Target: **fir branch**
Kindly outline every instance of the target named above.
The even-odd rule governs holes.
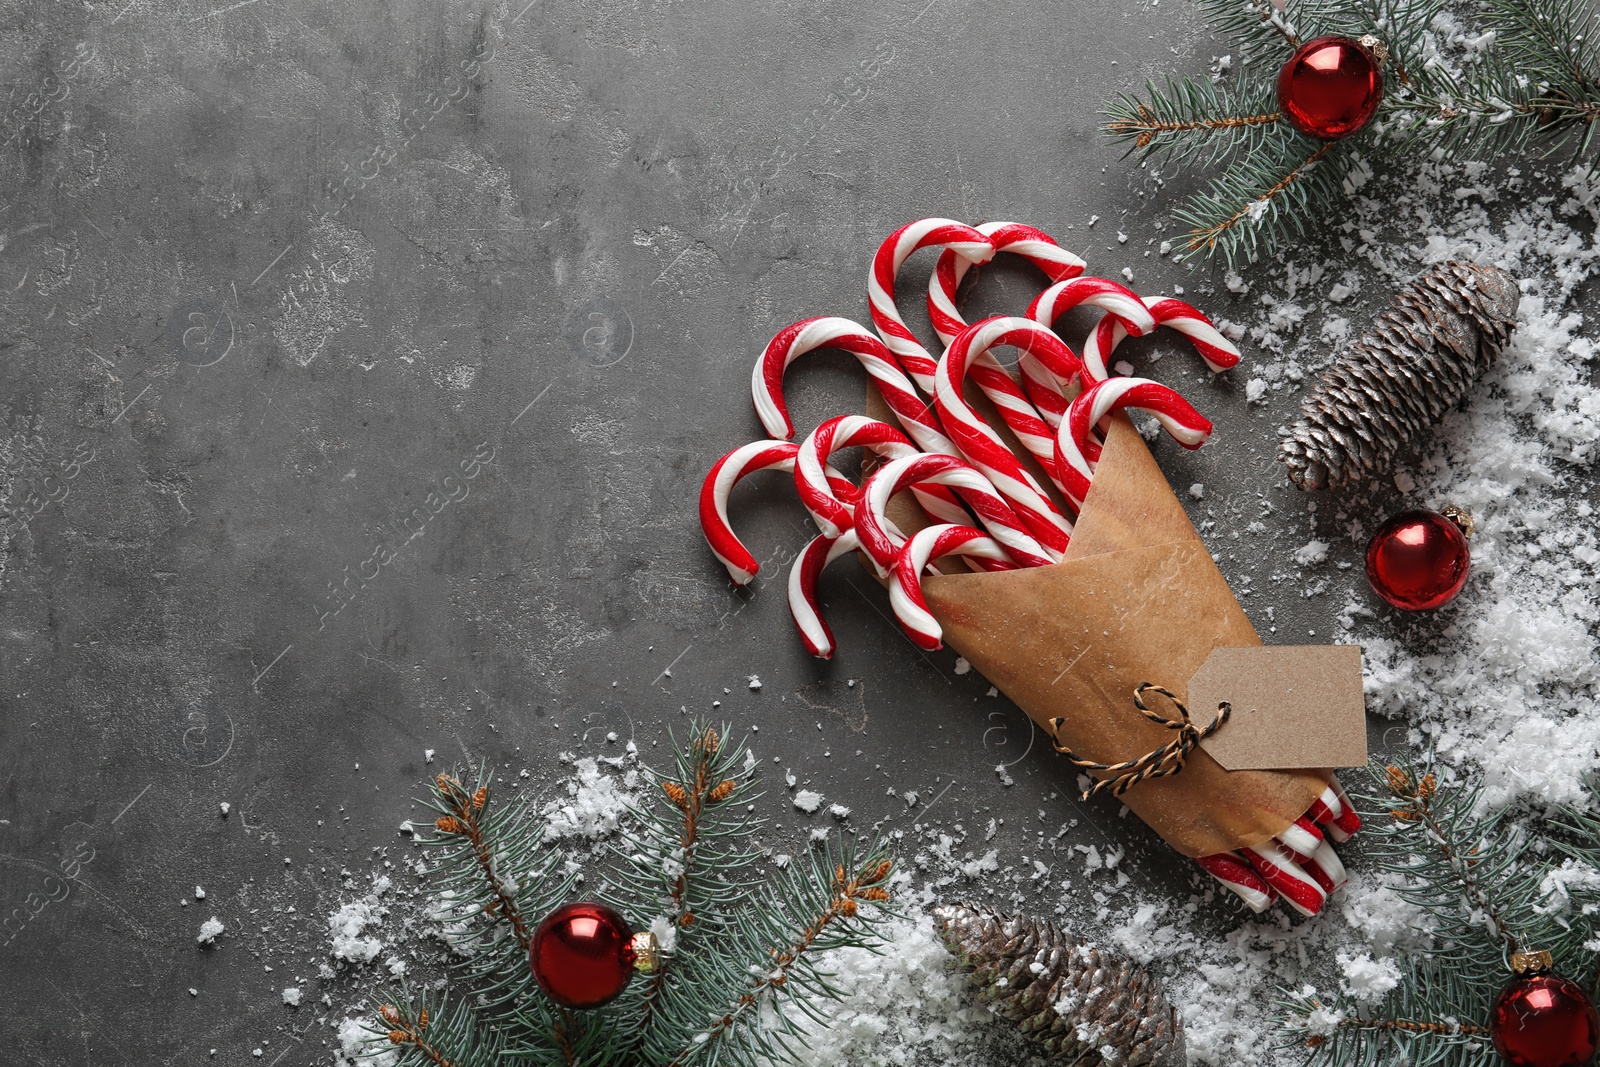
[[[1271,143],[1253,159],[1240,160],[1174,214],[1180,222],[1190,227],[1182,258],[1221,251],[1230,267],[1241,257],[1253,260],[1264,247],[1269,247],[1289,231],[1304,233],[1306,217],[1338,198],[1340,177],[1330,163],[1341,153],[1343,142],[1325,142],[1303,157],[1309,141],[1298,136]]]
[[[372,1043],[377,1046],[387,1044],[396,1055],[397,1067],[494,1067],[503,1062],[508,1050],[495,1031],[484,1026],[466,1002],[458,999],[449,1002],[436,995],[423,995],[417,999],[402,990],[397,995],[385,994],[375,1013],[375,1018],[365,1026],[373,1034]]]
[[[1321,13],[1319,34],[1331,34],[1358,39],[1370,34],[1378,39],[1386,56],[1383,65],[1383,75],[1388,93],[1426,81],[1430,73],[1438,69],[1432,24],[1444,7],[1444,0],[1345,0],[1345,2],[1325,5]]]
[[[481,785],[470,794],[453,775],[440,774],[435,783],[437,794],[450,813],[435,819],[435,827],[441,834],[459,834],[466,838],[472,855],[494,900],[490,911],[510,924],[517,940],[525,946],[530,942],[531,933],[512,893],[495,870],[495,858],[490,851],[482,817],[488,794],[487,785]]]
[[[737,906],[745,885],[725,880],[720,887],[708,884],[704,874],[750,863],[756,854],[748,850],[719,847],[727,838],[742,838],[759,825],[755,820],[726,816],[738,802],[751,800],[746,789],[754,763],[742,762],[744,746],[727,747],[714,729],[695,724],[688,751],[678,758],[675,778],[658,776],[658,784],[678,817],[672,827],[651,812],[639,811],[648,847],[630,857],[636,876],[625,881],[639,894],[664,893],[669,919],[678,927],[684,950],[692,951],[695,942],[707,937],[715,940],[722,922],[698,920],[707,905]],[[693,972],[692,966],[674,967],[670,959],[647,979],[637,1001],[632,1046],[637,1052],[652,1044],[660,1017],[673,1014],[674,999],[668,996],[669,984],[683,977],[704,992],[714,992],[720,984]],[[701,1011],[702,1004],[684,1005],[691,1011]]]
[[[1255,86],[1234,94],[1219,88],[1208,80],[1169,80],[1164,89],[1149,81],[1144,99],[1121,95],[1106,106],[1104,130],[1116,141],[1132,141],[1130,149],[1146,155],[1157,152],[1187,160],[1205,157],[1205,163],[1214,161],[1226,152],[1248,152],[1262,135],[1261,129],[1282,121],[1272,92],[1265,86]]]
[[[815,955],[843,947],[872,943],[859,930],[863,904],[880,910],[891,898],[886,887],[894,866],[879,847],[872,847],[863,858],[856,856],[853,849],[844,854],[822,853],[824,857],[836,859],[832,871],[822,878],[791,876],[788,889],[771,899],[775,907],[761,911],[762,920],[750,925],[751,932],[787,926],[762,954],[763,962],[750,968],[756,978],[710,1027],[694,1035],[669,1062],[671,1067],[680,1067],[703,1056],[714,1061],[725,1042],[738,1034],[751,1061],[759,1057],[771,1060],[793,1059],[798,1030],[791,1019],[779,1012],[773,1026],[758,1016],[762,1005],[782,995],[809,1013],[813,1011],[797,993],[837,994],[823,973],[815,968]],[[825,893],[820,908],[814,900],[810,919],[796,930],[781,905],[784,900],[813,894],[819,887]]]
[[[1238,42],[1246,60],[1260,56],[1287,55],[1287,51],[1299,46],[1303,37],[1298,27],[1269,0],[1200,0],[1199,5],[1208,21],[1225,37]],[[1296,16],[1300,15],[1300,6],[1296,6]],[[1318,36],[1314,31],[1306,38]]]
[[[1425,960],[1415,967],[1405,986],[1389,996],[1377,1012],[1340,993],[1326,998],[1313,991],[1299,992],[1279,1001],[1281,1049],[1306,1052],[1305,1067],[1364,1067],[1402,1063],[1444,1067],[1481,1067],[1491,1047],[1486,1027],[1475,1021],[1487,1017],[1489,998],[1476,994],[1436,964]]]
[[[1594,143],[1600,111],[1600,19],[1586,0],[1487,0],[1485,20],[1497,34],[1496,49],[1505,72],[1529,89],[1521,107],[1531,116],[1541,137],[1556,142],[1577,131],[1576,154],[1586,153]]]
[[[522,803],[502,809],[493,803],[491,778],[484,774],[470,790],[453,772],[435,778],[429,803],[438,814],[435,824],[437,836],[423,844],[440,852],[433,871],[441,905],[433,916],[443,925],[445,938],[467,957],[468,979],[484,997],[484,1008],[492,1017],[514,1010],[534,992],[527,956],[533,916],[542,916],[571,894],[573,877],[556,873],[559,856],[544,848],[544,820]]]
[[[1591,959],[1600,905],[1600,814],[1566,809],[1539,824],[1544,836],[1530,838],[1507,810],[1484,811],[1479,788],[1446,782],[1430,767],[1404,763],[1372,770],[1384,787],[1383,795],[1361,797],[1367,854],[1385,877],[1386,889],[1421,910],[1417,929],[1427,942],[1398,959],[1399,985],[1374,1005],[1341,992],[1327,995],[1310,988],[1288,993],[1279,1003],[1279,1027],[1286,1040],[1279,1048],[1305,1051],[1307,1067],[1366,1067],[1402,1063],[1441,1067],[1481,1067],[1492,1054],[1485,1026],[1494,999],[1511,975],[1505,956],[1518,948],[1550,951],[1557,972]]]
[[[1446,894],[1459,896],[1484,918],[1487,931],[1508,957],[1523,948],[1518,936],[1510,930],[1492,878],[1502,869],[1486,861],[1480,841],[1470,837],[1463,840],[1455,836],[1461,827],[1460,812],[1451,810],[1449,805],[1434,806],[1438,791],[1437,776],[1431,771],[1418,775],[1413,769],[1390,765],[1384,771],[1384,783],[1398,806],[1390,810],[1390,818],[1401,823],[1414,823],[1423,830],[1421,847],[1432,849],[1443,862],[1430,885],[1422,892],[1430,897]]]

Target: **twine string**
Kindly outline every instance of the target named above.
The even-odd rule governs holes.
[[[1197,727],[1192,723],[1188,707],[1168,689],[1145,681],[1134,689],[1133,701],[1137,709],[1149,720],[1178,733],[1177,737],[1165,745],[1133,760],[1110,764],[1083,759],[1057,739],[1052,742],[1054,749],[1084,771],[1107,773],[1109,777],[1097,779],[1092,787],[1082,793],[1081,797],[1084,801],[1105,790],[1118,797],[1143,780],[1175,775],[1183,770],[1190,752],[1206,738],[1212,735],[1227,722],[1231,714],[1231,703],[1224,701],[1219,703],[1216,716],[1208,726]],[[1148,691],[1159,694],[1171,702],[1178,716],[1174,718],[1152,709],[1145,703],[1144,694]],[[1051,721],[1057,734],[1065,720],[1059,716]]]

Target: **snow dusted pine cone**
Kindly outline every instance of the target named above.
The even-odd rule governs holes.
[[[1026,915],[1008,918],[972,904],[948,904],[935,907],[932,918],[943,941],[996,1015],[1018,1024],[1022,1033],[1045,1046],[1053,1057],[1086,1067],[1182,1067],[1186,1062],[1182,1027],[1176,1011],[1166,999],[1157,980],[1134,965],[1073,939],[1050,922]]]
[[[1479,374],[1494,362],[1515,327],[1520,292],[1515,278],[1503,269],[1451,260],[1428,268],[1408,285],[1341,359],[1325,370],[1302,404],[1302,416],[1280,443],[1280,459],[1288,466],[1291,478],[1301,490],[1341,487],[1383,470],[1399,450],[1440,419],[1467,392]]]

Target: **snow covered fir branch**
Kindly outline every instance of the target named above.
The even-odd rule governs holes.
[[[1405,764],[1374,768],[1385,792],[1359,798],[1366,817],[1366,859],[1384,875],[1396,896],[1415,910],[1415,929],[1428,943],[1371,982],[1327,993],[1310,986],[1288,992],[1280,1003],[1281,1049],[1304,1052],[1307,1067],[1344,1067],[1398,1063],[1466,1067],[1502,1063],[1493,1043],[1498,1005],[1526,971],[1592,989],[1600,931],[1600,816],[1572,808],[1544,821],[1538,834],[1509,807],[1486,805],[1479,786],[1443,779],[1434,770]]]
[[[1600,117],[1600,22],[1588,0],[1489,0],[1477,6],[1470,26],[1444,0],[1286,0],[1198,0],[1199,6],[1232,51],[1215,62],[1211,77],[1150,81],[1142,95],[1122,95],[1107,104],[1104,130],[1148,162],[1219,172],[1172,213],[1185,232],[1175,240],[1180,258],[1254,262],[1288,241],[1322,228],[1371,177],[1372,167],[1445,160],[1492,163],[1536,153],[1589,153]],[[1335,45],[1343,57],[1374,67],[1359,120],[1334,121],[1331,111],[1350,85],[1295,79],[1294,66],[1312,49],[1324,66]]]
[[[636,830],[612,846],[607,870],[591,873],[586,895],[647,927],[660,959],[629,982],[635,959],[630,955],[619,996],[589,1010],[559,1004],[561,978],[538,970],[541,921],[574,900],[579,883],[559,841],[547,839],[545,818],[524,794],[498,801],[487,773],[469,785],[452,772],[433,781],[429,803],[435,814],[429,895],[454,957],[446,980],[423,989],[402,986],[377,991],[367,1024],[373,1053],[389,1053],[397,1067],[490,1067],[511,1060],[536,1066],[746,1064],[796,1061],[806,1047],[805,1026],[838,991],[820,959],[844,949],[876,950],[886,943],[881,928],[896,915],[888,889],[894,866],[882,843],[836,834],[780,866],[753,842],[764,821],[753,815],[755,761],[743,744],[725,741],[726,731],[696,724],[675,751],[670,771],[653,773],[647,800],[628,803]]]

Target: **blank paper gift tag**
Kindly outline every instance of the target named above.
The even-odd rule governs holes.
[[[1187,683],[1187,702],[1196,725],[1206,725],[1220,702],[1227,701],[1232,709],[1229,722],[1201,744],[1205,751],[1227,770],[1359,767],[1368,761],[1360,647],[1351,645],[1225,647],[1215,648]]]

